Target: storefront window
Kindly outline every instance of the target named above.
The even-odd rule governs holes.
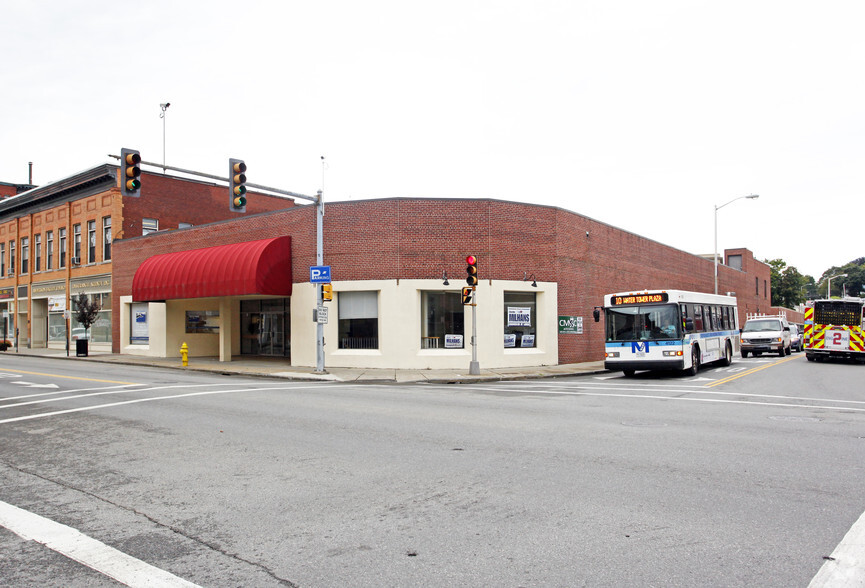
[[[77,321],[77,301],[80,295],[73,295],[71,302],[71,329],[70,331],[71,339],[75,339],[89,337],[92,342],[103,343],[109,343],[112,341],[111,334],[111,293],[95,293],[91,294],[87,294],[89,300],[98,302],[100,306],[96,321],[92,324],[87,332],[82,324]]]
[[[145,345],[149,343],[149,323],[148,321],[149,307],[148,303],[132,303],[131,308],[130,343],[134,345]]]
[[[531,348],[536,347],[537,307],[535,292],[504,292],[504,347],[509,348],[519,347],[524,348]]]
[[[50,312],[48,319],[48,338],[50,342],[64,342],[66,339],[66,330],[67,326],[66,321],[62,312]]]
[[[344,292],[338,293],[338,323],[339,341],[338,348],[343,349],[378,349],[378,291],[361,291],[359,292]]]
[[[461,295],[457,292],[431,291],[422,291],[421,296],[421,349],[450,348],[464,348],[464,307],[461,301]]]

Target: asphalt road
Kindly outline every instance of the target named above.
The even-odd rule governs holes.
[[[0,356],[0,523],[0,586],[102,586],[137,585],[278,586],[807,586],[865,509],[865,396],[861,385],[865,365],[808,362],[799,353],[787,358],[738,359],[730,368],[705,368],[696,378],[642,374],[628,379],[616,375],[464,385],[353,385],[291,382],[26,357]],[[46,519],[94,541],[89,551],[53,544],[57,531]]]

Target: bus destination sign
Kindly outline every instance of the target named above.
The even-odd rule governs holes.
[[[613,296],[611,300],[611,305],[624,305],[650,303],[658,303],[667,302],[669,298],[667,292],[648,294],[650,293],[622,296]]]

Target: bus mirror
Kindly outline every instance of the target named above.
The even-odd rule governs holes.
[[[596,307],[593,311],[593,315],[595,323],[600,321],[600,310],[597,308]]]

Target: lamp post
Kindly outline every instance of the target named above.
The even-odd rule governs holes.
[[[166,115],[166,111],[170,104],[169,102],[159,104],[162,112],[159,117],[163,119],[163,174],[166,170],[165,161],[166,163],[165,154],[165,135]]]
[[[847,276],[846,272],[845,274],[840,274],[833,276],[829,277],[827,280],[827,299],[831,299],[831,280],[837,277],[847,277]]]
[[[717,226],[718,210],[740,199],[755,199],[760,196],[756,194],[750,194],[752,195],[740,196],[721,205],[715,205],[714,210],[714,293],[718,295],[718,257],[717,234]]]

